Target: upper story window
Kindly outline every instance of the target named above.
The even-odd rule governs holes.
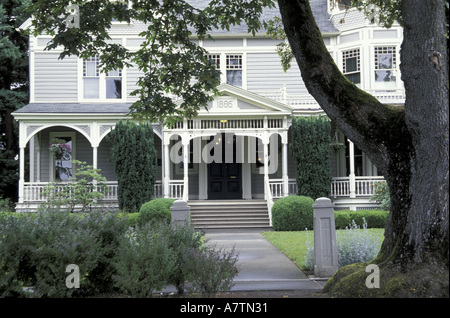
[[[99,70],[99,61],[98,56],[83,60],[83,98],[88,99],[99,99],[99,80],[100,82],[99,75],[100,75]]]
[[[342,52],[343,62],[343,73],[352,83],[356,84],[360,84],[361,82],[360,59],[360,48],[356,49],[345,51]]]
[[[396,79],[395,72],[397,63],[396,52],[396,47],[374,47],[375,71],[375,81],[378,86],[380,82],[383,86],[395,86]],[[394,83],[394,85],[391,84]]]
[[[211,54],[207,56],[225,76],[222,81],[234,86],[242,87],[243,83],[242,75],[243,73],[243,58],[242,54]],[[224,58],[225,61],[221,63]]]
[[[226,58],[226,68],[227,84],[234,85],[232,86],[242,87],[242,73],[243,69],[242,64],[242,55],[227,55]]]
[[[83,99],[122,99],[122,71],[121,69],[110,71],[105,74],[100,72],[99,67],[99,60],[98,56],[83,59]]]

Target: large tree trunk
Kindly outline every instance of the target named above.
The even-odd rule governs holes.
[[[328,283],[325,290],[335,295],[354,296],[429,296],[448,297],[448,165],[449,153],[448,122],[448,94],[446,44],[444,33],[445,12],[443,0],[427,1],[423,0],[403,1],[404,39],[401,52],[401,69],[406,91],[405,107],[391,107],[380,103],[370,95],[359,89],[344,78],[327,51],[313,17],[308,0],[278,0],[285,31],[300,69],[302,77],[308,90],[339,129],[361,149],[365,152],[385,177],[389,185],[391,197],[391,213],[386,226],[385,237],[379,256],[374,262],[380,266],[380,289],[370,289],[365,286],[365,279],[369,274],[365,272],[366,264],[345,267],[338,271]]]

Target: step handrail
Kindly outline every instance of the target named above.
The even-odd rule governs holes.
[[[267,176],[265,176],[264,181],[265,187],[265,191],[268,209],[269,221],[269,225],[272,226],[272,207],[274,202],[273,201],[272,191],[271,191],[269,179]]]

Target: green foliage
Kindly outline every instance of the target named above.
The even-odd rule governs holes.
[[[132,121],[128,120],[118,122],[113,130],[108,134],[107,138],[111,145],[111,160],[113,161],[116,175],[118,180],[118,194],[119,208],[124,211],[129,212],[138,212],[142,204],[151,200],[153,195],[157,166],[157,154],[154,145],[154,136],[151,124],[147,123],[141,123],[137,124]]]
[[[4,199],[0,196],[0,212],[14,212],[14,203],[8,198]]]
[[[357,226],[363,227],[365,221],[368,228],[385,228],[386,223],[389,215],[389,211],[377,210],[360,210],[356,211],[348,210],[343,210],[334,212],[335,218],[335,223],[336,229],[344,229],[351,226],[354,221]]]
[[[97,200],[103,198],[104,194],[107,190],[106,179],[100,173],[100,169],[93,169],[93,166],[89,165],[84,162],[72,160],[72,163],[76,165],[76,172],[74,177],[69,178],[68,182],[60,183],[62,182],[55,181],[49,184],[44,193],[48,196],[47,202],[43,204],[46,207],[55,208],[59,208],[66,206],[70,212],[73,212],[75,208],[79,206],[80,211],[84,212],[87,208],[91,208],[92,204]]]
[[[86,295],[101,290],[103,286],[108,286],[111,272],[105,264],[112,257],[111,253],[115,253],[116,248],[113,237],[117,236],[124,228],[125,222],[112,214],[91,214],[83,215],[48,211],[48,212],[25,215],[14,213],[0,214],[0,296],[27,296],[24,288],[31,287],[33,297],[65,297]],[[78,265],[80,272],[80,289],[68,289],[65,283],[68,275],[65,268],[70,264]]]
[[[337,240],[338,264],[340,268],[351,264],[367,262],[373,260],[379,252],[382,239],[376,234],[368,229],[364,219],[362,227],[358,225],[353,221],[350,226],[346,227],[345,230],[336,232]],[[312,242],[308,239],[306,243],[307,247],[307,251],[305,259],[305,267],[310,270],[313,270],[314,266],[314,247]]]
[[[206,50],[190,39],[195,36],[201,39],[211,39],[210,32],[215,28],[229,29],[230,25],[246,23],[248,30],[254,34],[261,28],[260,15],[264,6],[274,7],[274,0],[250,1],[238,0],[225,2],[216,0],[210,1],[199,8],[195,8],[187,1],[130,1],[129,7],[119,1],[99,0],[94,1],[80,0],[60,0],[56,6],[53,0],[35,0],[28,10],[33,13],[33,24],[34,34],[47,33],[54,36],[46,49],[62,48],[61,58],[71,54],[83,57],[93,56],[98,54],[103,71],[126,67],[134,64],[144,73],[138,80],[138,88],[132,94],[140,98],[130,107],[130,114],[136,118],[171,122],[184,118],[191,118],[212,99],[211,93],[218,93],[215,87],[219,84],[220,73],[208,58]],[[126,22],[145,23],[145,28],[139,35],[144,41],[138,50],[130,50],[119,44],[109,42],[110,37],[108,33],[113,19]],[[69,14],[64,8],[70,4],[77,5],[82,22],[78,28],[68,28],[65,21]],[[179,106],[167,94],[171,94],[179,100]]]
[[[265,27],[267,31],[267,35],[275,39],[284,40],[277,45],[276,50],[281,59],[281,64],[284,72],[287,72],[291,67],[291,63],[294,58],[294,56],[287,38],[283,28],[283,24],[281,18],[275,17],[271,20],[265,22]]]
[[[124,292],[134,297],[150,297],[155,291],[163,288],[174,270],[176,266],[176,256],[174,250],[170,248],[170,241],[169,237],[162,235],[164,223],[151,223],[129,230],[120,240],[120,244],[118,250],[118,256],[114,262],[117,273],[114,277],[115,285]]]
[[[140,224],[146,223],[150,221],[160,221],[171,222],[171,212],[170,208],[175,200],[176,199],[160,198],[159,199],[155,199],[145,203],[141,207],[139,212],[140,214]]]
[[[331,126],[330,122],[327,118],[319,116],[319,117],[300,118],[292,117],[292,125],[290,129],[289,148],[291,153],[297,164],[296,177],[298,190],[297,194],[307,196],[316,199],[320,197],[328,197],[330,193],[331,174],[330,161],[330,134]]]
[[[206,247],[202,250],[196,249],[189,249],[184,251],[183,256],[184,261],[182,265],[184,271],[187,271],[193,279],[191,283],[190,291],[202,293],[201,294],[206,297],[210,297],[221,291],[229,291],[233,284],[233,279],[238,273],[238,269],[236,265],[238,258],[234,249],[228,252],[220,249],[215,249],[210,247]]]
[[[380,204],[380,208],[387,211],[390,211],[390,204],[391,206],[390,199],[390,195],[389,188],[387,184],[387,182],[379,182],[374,185],[374,193],[370,199],[370,200],[379,204]]]
[[[18,199],[18,188],[19,172],[18,174],[19,162],[15,158],[18,154],[19,150],[18,145],[18,126],[13,117],[12,112],[24,106],[28,101],[28,39],[22,32],[17,29],[26,19],[29,15],[26,9],[30,4],[31,0],[0,0],[0,197],[9,198],[14,201]]]
[[[290,196],[279,199],[275,202],[272,208],[272,223],[274,231],[302,231],[309,228],[309,229],[313,228],[313,210],[312,206],[315,202],[312,198],[304,196]]]

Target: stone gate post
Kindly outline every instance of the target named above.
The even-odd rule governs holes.
[[[337,245],[334,214],[334,202],[333,204],[329,198],[318,198],[313,206],[314,210],[314,277],[331,277],[338,269]]]
[[[186,223],[190,224],[190,206],[188,206],[187,201],[181,200],[176,200],[170,208],[171,212],[171,218],[172,224],[178,225],[182,225]]]

